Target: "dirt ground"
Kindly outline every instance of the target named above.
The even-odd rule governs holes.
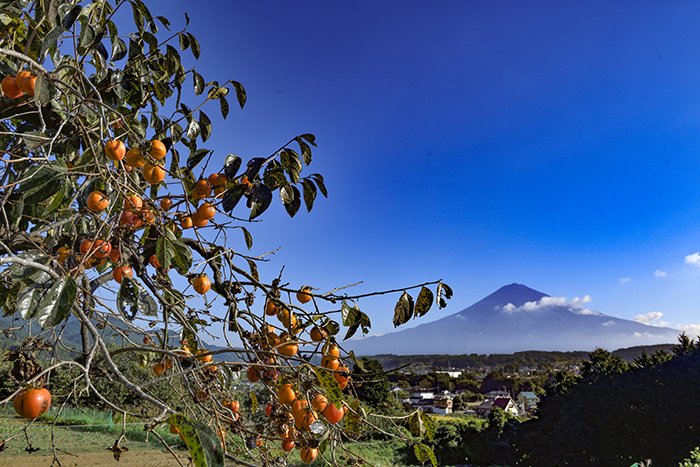
[[[117,467],[156,467],[175,466],[179,465],[168,452],[152,451],[143,451],[125,452],[118,463],[109,451],[80,453],[75,455],[61,454],[59,458],[62,467],[100,467],[104,466]],[[17,467],[50,467],[54,457],[43,455],[39,456],[29,455],[5,457],[0,453],[0,466]],[[186,467],[189,463],[187,457],[183,455],[179,457],[181,463]]]

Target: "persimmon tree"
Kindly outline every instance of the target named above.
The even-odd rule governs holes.
[[[245,225],[260,218],[277,197],[290,217],[328,195],[323,176],[309,171],[316,142],[312,133],[295,136],[283,144],[259,142],[267,157],[216,156],[206,146],[214,128],[207,112],[219,112],[225,120],[233,101],[243,109],[247,92],[239,81],[208,81],[192,65],[204,52],[188,28],[187,14],[182,29],[174,28],[167,17],[153,15],[142,0],[0,0],[0,67],[3,95],[0,105],[1,200],[0,205],[0,305],[4,316],[15,316],[17,325],[2,331],[18,342],[8,354],[17,390],[0,403],[7,404],[31,387],[51,389],[50,374],[68,366],[78,372],[71,395],[52,403],[63,407],[85,391],[122,416],[142,419],[148,432],[165,423],[180,434],[196,466],[222,465],[225,457],[245,465],[280,463],[296,447],[305,463],[318,458],[329,464],[359,460],[344,447],[362,427],[373,426],[381,416],[365,408],[354,395],[349,366],[358,362],[342,348],[342,340],[370,329],[370,319],[359,307],[360,300],[379,294],[400,293],[393,318],[396,327],[427,312],[434,301],[442,308],[453,291],[440,281],[351,296],[343,286],[326,292],[301,284],[288,284],[282,272],[271,278],[260,277],[257,264],[265,259]],[[407,425],[413,435],[401,430],[381,429],[415,444],[418,459],[435,461],[431,451],[417,440],[430,431],[430,421],[413,412],[395,420],[396,426]],[[145,407],[133,412],[97,389],[94,379],[106,372]],[[242,407],[231,387],[241,374],[259,385],[265,400],[250,392],[248,406]],[[136,360],[153,371],[147,382],[130,380],[119,364]],[[151,390],[155,384],[170,383],[183,405],[177,410]],[[71,322],[80,326],[81,345],[72,349],[62,336]],[[223,336],[227,345],[213,350],[204,345],[211,332]],[[124,449],[122,435],[111,448],[117,459]],[[253,420],[264,411],[265,424]],[[408,292],[420,289],[415,300]]]

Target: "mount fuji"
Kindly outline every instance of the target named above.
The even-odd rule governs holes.
[[[656,327],[629,320],[614,317],[585,308],[585,300],[568,301],[562,298],[553,297],[520,284],[514,283],[503,287],[462,311],[438,320],[401,331],[344,342],[344,347],[360,355],[396,354],[400,355],[423,354],[479,354],[508,353],[530,350],[558,351],[589,350],[599,347],[609,349],[676,342],[680,331],[666,327]]]

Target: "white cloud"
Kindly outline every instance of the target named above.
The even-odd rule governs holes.
[[[616,324],[615,321],[611,320],[609,320],[602,323],[602,326],[607,327],[608,327],[612,326]]]
[[[641,323],[652,326],[668,326],[668,322],[661,319],[664,315],[664,313],[657,311],[653,311],[643,314],[639,314],[634,316],[634,320]]]
[[[682,324],[674,327],[678,329],[679,329],[686,332],[690,337],[700,337],[700,324]]]
[[[634,332],[632,337],[639,338],[654,338],[665,337],[667,336],[656,334],[655,334],[648,332],[641,333],[639,332]]]
[[[565,297],[556,297],[546,296],[537,301],[530,301],[525,303],[521,306],[516,306],[511,303],[497,308],[501,311],[508,313],[521,312],[533,312],[546,307],[555,306],[568,307],[572,309],[571,311],[581,314],[597,314],[597,313],[581,307],[581,305],[591,302],[592,300],[591,296],[587,294],[582,297],[574,297],[570,300]]]
[[[624,284],[631,282],[632,279],[629,277],[622,277],[618,279],[618,281],[619,283]]]
[[[700,267],[700,252],[696,252],[689,255],[685,256],[685,260],[684,258],[686,264],[695,266]]]
[[[654,277],[659,278],[664,278],[668,276],[668,272],[663,270],[658,269],[654,271]]]

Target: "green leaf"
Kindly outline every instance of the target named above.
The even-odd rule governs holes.
[[[414,447],[414,453],[418,461],[423,464],[429,461],[433,467],[437,467],[438,465],[436,457],[432,449],[424,444],[418,442]]]
[[[409,321],[413,315],[414,308],[414,304],[413,299],[405,290],[395,306],[393,322],[394,326],[397,327]]]
[[[183,51],[189,48],[190,43],[189,39],[186,34],[182,33],[178,33],[180,46],[181,50]]]
[[[422,417],[422,413],[420,410],[416,410],[409,418],[408,423],[409,430],[411,434],[415,437],[422,437],[425,432],[425,428],[424,423]]]
[[[294,217],[294,216],[298,211],[301,205],[301,195],[297,187],[293,185],[284,185],[280,190],[280,197],[283,203],[285,209],[290,217]]]
[[[189,452],[195,467],[224,467],[224,455],[220,440],[213,430],[200,422],[193,422],[183,415],[179,414],[173,414],[168,419],[168,423],[176,427],[184,440]]]
[[[211,153],[211,150],[205,149],[199,149],[191,152],[187,161],[187,167],[190,171],[199,164],[205,157]]]
[[[45,55],[52,47],[56,46],[57,41],[61,35],[65,32],[65,29],[60,26],[57,26],[51,30],[44,38],[41,45],[38,56],[39,59],[44,59]]]
[[[91,25],[87,24],[83,24],[80,33],[78,45],[78,49],[83,51],[87,49],[92,45],[95,40],[95,30]]]
[[[21,186],[24,198],[25,204],[34,204],[46,200],[64,187],[62,183],[56,181],[62,179],[66,172],[65,167],[57,164],[52,164],[48,165],[44,165],[37,169],[33,168],[24,173],[24,177],[26,180]]]
[[[36,314],[37,308],[44,295],[50,290],[53,284],[53,278],[47,273],[43,271],[34,270],[35,272],[23,281],[24,286],[17,295],[16,304],[16,310],[23,319],[32,319]]]
[[[186,138],[191,140],[196,138],[200,133],[201,131],[198,122],[193,119],[191,120],[190,120],[186,130]]]
[[[317,191],[316,187],[313,182],[309,179],[303,179],[302,182],[304,201],[308,212],[310,212],[313,206],[315,199],[317,195]]]
[[[242,229],[244,236],[246,245],[248,249],[251,249],[253,245],[253,238],[251,234],[245,227],[241,226],[240,228]]]
[[[37,78],[35,88],[35,99],[38,104],[42,106],[49,104],[56,94],[56,89],[50,80],[43,75],[39,75]]]
[[[193,258],[192,257],[192,253],[189,247],[180,241],[178,239],[172,243],[174,253],[172,259],[172,264],[178,273],[182,275],[186,275],[189,271],[191,267]]]
[[[316,183],[317,186],[319,190],[323,195],[323,196],[327,198],[328,196],[327,188],[326,188],[324,180],[322,175],[318,174],[312,174],[311,177]]]
[[[419,317],[425,315],[430,309],[432,305],[433,299],[433,293],[427,287],[423,286],[420,291],[416,301],[414,312],[414,317]]]
[[[135,281],[127,277],[123,277],[122,282],[117,297],[117,308],[123,316],[129,320],[133,320],[136,316],[139,308],[139,294],[138,287]]]
[[[445,308],[447,305],[446,300],[452,298],[453,292],[451,288],[446,284],[442,282],[439,282],[436,289],[436,301],[438,305],[439,309]]]
[[[223,118],[226,119],[228,115],[230,107],[226,98],[222,96],[219,100],[220,107],[221,113]]]
[[[265,185],[257,182],[252,189],[248,200],[251,210],[249,219],[252,220],[258,217],[270,206],[272,199],[272,191]]]
[[[336,405],[336,407],[341,408],[342,406],[342,401],[343,397],[342,392],[337,382],[331,372],[323,368],[313,367],[314,371],[319,381],[324,390],[324,393],[328,400],[330,402]]]
[[[48,292],[42,298],[38,304],[35,315],[40,325],[46,328],[55,326],[63,322],[68,316],[75,301],[77,292],[77,286],[75,280],[70,276],[65,276],[56,281]]]
[[[251,272],[251,276],[257,281],[261,280],[260,279],[257,265],[254,260],[248,259],[246,260],[249,266]]]
[[[315,137],[313,134],[307,133],[308,134],[303,134],[298,137],[305,139],[303,140],[305,140],[310,144],[316,148]]]
[[[243,196],[247,189],[245,185],[238,184],[231,188],[230,188],[224,193],[222,201],[222,207],[224,211],[230,213],[236,206]]]
[[[433,440],[435,436],[437,427],[435,419],[429,415],[424,414],[422,418],[424,425],[425,429],[425,433],[424,435],[425,439],[429,440]]]
[[[66,15],[62,18],[61,23],[62,27],[66,30],[70,29],[72,27],[79,15],[82,10],[82,7],[78,5],[70,9]]]
[[[198,72],[194,71],[193,72],[193,78],[195,95],[200,95],[204,91],[205,83],[204,79]]]
[[[253,413],[257,411],[258,407],[258,401],[257,396],[254,391],[249,391],[249,396],[251,404],[251,412]]]
[[[112,42],[111,60],[116,62],[122,60],[126,55],[128,50],[126,44],[121,38],[115,37]]]
[[[212,126],[211,121],[207,115],[202,111],[200,111],[199,116],[199,125],[200,125],[202,141],[205,142],[211,136]]]
[[[233,154],[229,154],[226,159],[224,165],[224,173],[228,180],[233,180],[236,176],[237,173],[240,168],[242,163],[242,159],[238,156]]]
[[[236,92],[237,99],[239,103],[241,109],[243,108],[247,100],[247,95],[245,89],[242,84],[236,81],[230,81],[233,85]]]
[[[197,40],[194,35],[188,32],[187,34],[192,52],[195,59],[198,59],[200,55],[200,46]]]
[[[302,153],[302,158],[304,162],[307,166],[311,164],[312,160],[312,154],[311,149],[308,144],[307,144],[299,137],[297,137],[296,140],[300,147],[301,155]]]
[[[289,175],[290,179],[292,183],[298,183],[300,180],[300,174],[302,169],[302,165],[298,155],[292,149],[284,148],[280,153],[280,162],[282,166]]]
[[[354,303],[351,307],[344,299],[341,304],[341,308],[342,324],[345,326],[351,326],[355,324],[357,319],[358,312],[360,311]]]

